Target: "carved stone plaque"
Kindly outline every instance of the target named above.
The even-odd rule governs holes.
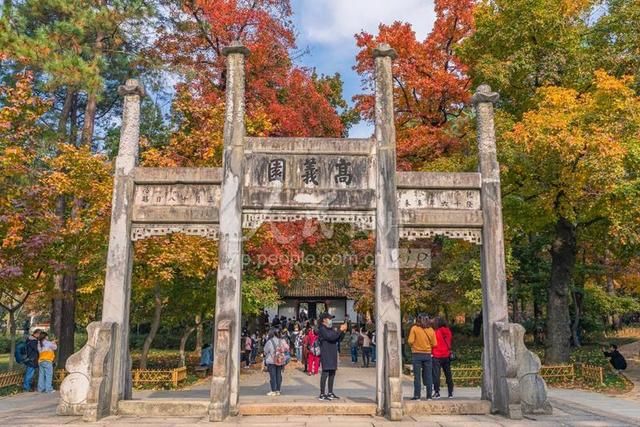
[[[398,205],[399,209],[461,209],[480,210],[480,190],[448,190],[418,189],[400,189],[397,191]]]
[[[136,186],[134,194],[133,223],[142,223],[156,222],[163,223],[169,222],[174,223],[213,223],[218,222],[218,210],[220,202],[220,185],[210,184],[143,184]]]

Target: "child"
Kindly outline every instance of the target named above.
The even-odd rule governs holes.
[[[53,393],[53,388],[52,384],[53,378],[53,362],[55,358],[55,351],[57,348],[55,341],[51,341],[47,339],[47,332],[41,332],[38,345],[39,356],[38,360],[39,364],[38,391],[42,393]]]

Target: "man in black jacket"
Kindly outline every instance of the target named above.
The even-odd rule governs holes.
[[[340,327],[340,331],[336,331],[332,329],[332,322],[333,316],[326,312],[320,315],[320,325],[318,331],[320,347],[320,360],[322,369],[319,400],[324,401],[330,401],[339,398],[333,393],[333,389],[338,362],[338,358],[337,343],[342,340],[347,329],[347,324],[343,323]],[[327,388],[327,379],[328,381],[328,391]],[[328,393],[324,393],[327,389]]]
[[[610,349],[612,351],[606,352],[608,351],[603,351],[605,357],[610,358],[610,362],[614,369],[619,373],[627,368],[627,363],[624,357],[618,350],[616,344],[611,344]]]
[[[36,329],[31,336],[27,337],[26,348],[26,358],[23,362],[25,366],[25,371],[23,379],[23,388],[26,393],[32,391],[32,382],[38,367],[38,359],[39,355],[38,348],[38,341],[42,330]]]

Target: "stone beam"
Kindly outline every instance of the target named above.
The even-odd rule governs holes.
[[[370,156],[372,147],[375,145],[375,141],[371,139],[320,138],[298,137],[247,137],[245,151],[256,153],[291,154],[299,155],[306,153],[317,155],[327,154],[350,155],[357,155]]]
[[[401,419],[402,413],[402,392],[397,390],[394,374],[401,371],[400,312],[399,250],[399,224],[396,189],[396,141],[394,117],[392,59],[396,57],[396,52],[388,44],[380,44],[373,52],[375,64],[375,138],[377,147],[376,180],[377,195],[376,212],[376,250],[375,254],[376,282],[375,290],[376,296],[376,329],[383,339],[377,346],[377,381],[376,398],[379,412],[385,412],[387,417],[393,420]],[[390,351],[397,352],[395,356],[390,355]],[[395,331],[395,333],[386,333],[386,331]]]
[[[222,168],[174,168],[136,167],[134,173],[134,179],[136,184],[205,184],[220,184],[222,181]]]
[[[455,189],[481,189],[481,175],[478,173],[456,173],[434,172],[397,172],[397,183],[398,189]]]
[[[228,370],[226,381],[211,383],[211,402],[209,416],[211,421],[223,421],[227,416],[237,414],[239,391],[240,361],[241,288],[242,278],[242,207],[244,179],[245,97],[245,58],[250,52],[239,42],[234,42],[222,51],[226,58],[226,106],[224,130],[223,178],[220,207],[219,260],[217,279],[215,317],[215,331],[219,331],[224,324],[229,336],[229,343],[214,340],[214,351],[215,357],[222,355],[229,357]]]
[[[481,198],[483,221],[481,258],[483,301],[483,336],[484,340],[483,357],[483,379],[482,398],[492,401],[492,411],[507,415],[509,408],[509,395],[501,380],[507,373],[501,372],[498,363],[498,342],[495,330],[496,323],[508,323],[508,310],[502,214],[501,205],[500,173],[496,150],[493,103],[500,97],[487,85],[480,85],[473,97],[473,102],[477,116],[477,128],[479,152],[479,169],[482,176]]]
[[[482,211],[474,210],[423,209],[413,209],[411,210],[400,210],[399,220],[401,225],[415,228],[420,227],[445,227],[478,228],[483,227],[483,216]]]

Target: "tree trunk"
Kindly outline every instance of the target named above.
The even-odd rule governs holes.
[[[77,145],[78,133],[78,93],[74,91],[70,112],[70,129],[68,138],[68,142],[73,145]]]
[[[85,110],[83,127],[81,140],[81,144],[84,145],[90,146],[92,141],[94,132],[97,107],[98,94],[96,90],[94,90],[89,93]],[[103,39],[104,35],[102,31],[97,31],[94,52],[94,56],[98,59],[102,56],[103,44]]]
[[[192,326],[187,328],[181,338],[180,343],[180,367],[182,367],[186,366],[186,356],[185,351],[186,343],[189,337],[196,328],[196,326]],[[202,325],[197,325],[200,326]]]
[[[580,326],[580,322],[582,310],[582,295],[578,292],[573,291],[572,294],[572,298],[574,306],[574,318],[571,326],[572,338],[573,345],[576,347],[581,347],[581,341],[579,333]]]
[[[77,276],[77,272],[74,266],[64,273],[63,290],[63,294],[61,300],[61,306],[59,326],[60,330],[58,337],[58,353],[57,358],[58,366],[63,367],[65,366],[67,358],[74,353],[75,341],[75,315]]]
[[[570,354],[571,322],[569,311],[569,291],[576,259],[576,227],[563,217],[557,220],[555,231],[555,237],[550,250],[552,261],[548,295],[547,324],[545,364],[559,364],[568,362]]]
[[[154,313],[151,326],[150,331],[145,340],[143,346],[140,363],[140,369],[147,369],[147,360],[149,351],[152,343],[159,328],[162,308],[162,300],[160,292],[160,286],[156,285],[154,289]]]
[[[14,368],[14,357],[16,345],[16,327],[15,314],[15,310],[9,310],[9,321],[10,343],[10,351],[8,365],[8,371],[12,371]]]
[[[196,329],[196,343],[195,352],[200,353],[202,349],[203,343],[203,331],[202,316],[200,315],[196,315],[195,318],[195,322],[197,326]]]
[[[67,93],[66,91],[65,99],[58,123],[58,132],[62,135],[67,136],[67,125],[70,113],[72,108],[73,102],[75,95],[75,91],[67,87]]]

